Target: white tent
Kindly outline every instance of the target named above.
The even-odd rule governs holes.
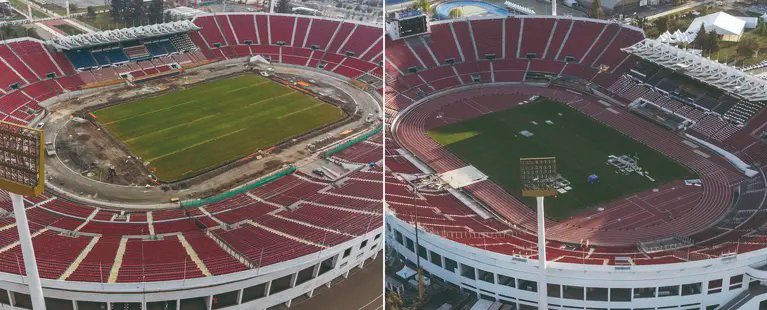
[[[702,24],[707,33],[708,32],[715,31],[725,41],[739,41],[741,35],[742,35],[746,25],[746,21],[741,18],[733,16],[724,12],[718,12],[711,14],[695,18],[688,28],[686,33],[696,36]]]

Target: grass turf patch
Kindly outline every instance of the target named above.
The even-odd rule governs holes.
[[[301,135],[344,118],[344,112],[339,108],[254,74],[237,76],[193,86],[187,89],[145,98],[105,108],[94,112],[97,119],[112,135],[126,144],[132,153],[149,162],[159,180],[171,181],[185,178],[245,156],[259,150],[268,148],[296,136]]]
[[[519,158],[557,156],[558,173],[572,183],[572,190],[547,200],[546,213],[549,218],[559,220],[569,217],[587,208],[692,175],[690,171],[659,153],[607,126],[598,122],[563,104],[545,99],[540,99],[533,103],[433,129],[428,132],[429,136],[465,162],[478,168],[498,184],[534,209],[535,199],[521,197]],[[607,163],[608,155],[624,155],[637,156],[639,166],[649,173],[655,181],[634,173],[628,175],[618,174],[616,169]],[[587,178],[590,174],[598,174],[600,181],[595,184],[589,184]],[[526,138],[519,133],[526,130],[534,134]],[[547,119],[554,124],[546,124]]]

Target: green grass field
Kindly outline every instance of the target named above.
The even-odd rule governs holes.
[[[185,178],[274,145],[344,118],[344,112],[339,108],[256,75],[241,75],[198,85],[182,90],[136,100],[95,111],[96,118],[111,134],[125,143],[135,155],[149,162],[159,180],[171,181]]]
[[[467,163],[475,166],[516,197],[521,197],[519,158],[553,156],[557,157],[558,172],[572,183],[573,190],[547,200],[547,217],[557,220],[564,219],[590,207],[691,175],[690,171],[655,151],[609,127],[595,121],[563,104],[540,98],[535,103],[444,126],[427,132],[431,137]],[[624,155],[639,156],[638,164],[654,178],[654,182],[635,173],[627,175],[618,174],[613,166],[607,164],[608,155]],[[600,183],[588,184],[587,178],[592,172],[599,176]],[[535,201],[531,198],[522,198],[529,206],[534,207]],[[526,137],[518,133],[524,130],[532,132],[534,136]],[[554,124],[545,124],[548,119]]]

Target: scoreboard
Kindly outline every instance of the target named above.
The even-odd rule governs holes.
[[[429,32],[427,16],[421,12],[416,10],[413,10],[394,14],[394,16],[391,20],[387,21],[386,28],[388,35],[394,40],[422,34]]]

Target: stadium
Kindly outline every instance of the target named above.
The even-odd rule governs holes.
[[[330,18],[258,13],[201,14],[190,19],[145,26],[58,37],[48,41],[26,38],[0,42],[0,113],[4,121],[41,128],[45,131],[46,190],[43,196],[25,198],[26,210],[47,309],[274,309],[289,307],[325,290],[376,258],[382,247],[382,135],[381,131],[382,43],[380,26]],[[32,309],[32,302],[9,194],[3,191],[0,216],[0,309]]]
[[[387,134],[385,144],[387,260],[403,262],[403,270],[421,268],[431,284],[438,283],[496,305],[482,309],[746,309],[764,309],[767,256],[765,229],[767,142],[766,81],[681,49],[648,39],[640,29],[610,21],[564,16],[512,16],[504,17],[474,17],[432,22],[420,34],[398,28],[396,17],[387,22],[385,61],[385,108]],[[521,196],[520,157],[557,157],[556,197],[546,198],[545,269],[539,267],[538,227],[534,200]],[[539,286],[539,271],[545,270],[544,286]]]

